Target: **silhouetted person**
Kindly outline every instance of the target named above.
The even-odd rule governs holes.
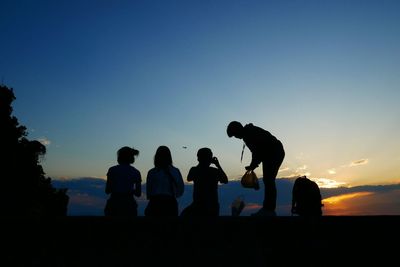
[[[250,123],[244,126],[239,122],[233,121],[229,123],[227,130],[227,134],[230,138],[233,136],[244,141],[245,145],[249,148],[252,153],[252,160],[249,166],[245,166],[246,170],[255,170],[261,162],[263,166],[263,180],[265,188],[263,206],[258,212],[252,215],[257,215],[274,216],[275,214],[277,193],[275,181],[278,171],[285,157],[285,152],[282,143],[277,138],[267,131]]]
[[[228,179],[217,158],[213,156],[211,149],[207,148],[202,148],[197,151],[198,165],[191,168],[186,179],[190,182],[193,181],[193,202],[181,212],[181,216],[219,216],[219,208],[220,210],[218,195],[218,183],[222,183],[224,184],[228,183]],[[209,166],[213,163],[217,168]]]
[[[167,146],[159,146],[154,157],[154,168],[150,169],[148,172],[146,180],[146,190],[147,198],[149,201],[145,211],[145,216],[178,216],[178,205],[177,198],[183,195],[184,187],[183,179],[179,169],[173,166],[171,152]]]
[[[126,146],[119,149],[117,153],[117,157],[118,165],[109,168],[107,175],[107,181],[105,190],[106,194],[111,194],[106,204],[105,211],[105,216],[137,216],[137,204],[134,196],[139,197],[141,196],[141,174],[135,167],[131,166],[135,161],[135,157],[139,154],[138,150]]]

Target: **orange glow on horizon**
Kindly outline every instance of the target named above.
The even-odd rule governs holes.
[[[263,207],[262,206],[262,205],[255,203],[250,203],[246,204],[243,210],[257,210]]]
[[[362,197],[375,194],[372,192],[357,192],[355,193],[345,194],[337,196],[330,197],[325,199],[323,199],[323,203],[326,204],[336,204],[345,200],[351,199],[354,198]]]
[[[358,192],[340,195],[327,198],[322,201],[324,205],[323,210],[324,215],[353,215],[382,214],[386,213],[372,208],[377,201],[376,197],[377,193],[365,191],[367,192]]]

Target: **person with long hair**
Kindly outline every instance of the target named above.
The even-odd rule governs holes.
[[[154,168],[150,169],[148,172],[146,180],[146,194],[149,201],[147,206],[145,209],[145,216],[178,216],[178,204],[177,199],[184,194],[184,182],[180,170],[173,165],[170,149],[166,146],[159,146],[154,157]]]

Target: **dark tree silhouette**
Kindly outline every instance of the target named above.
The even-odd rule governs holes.
[[[57,189],[52,186],[51,178],[46,177],[42,167],[39,162],[46,152],[45,146],[38,141],[31,141],[27,139],[26,127],[19,124],[18,119],[12,115],[12,102],[16,99],[13,90],[4,85],[0,85],[0,123],[1,127],[0,150],[0,214],[6,216],[65,216],[67,212],[67,207],[69,199],[66,193],[67,189]]]

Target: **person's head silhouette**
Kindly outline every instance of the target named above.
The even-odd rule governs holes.
[[[212,163],[213,154],[211,150],[212,149],[206,148],[202,148],[198,150],[197,155],[198,161],[200,164],[209,165]]]
[[[133,164],[135,160],[135,155],[136,157],[139,153],[139,151],[133,148],[126,146],[121,148],[120,148],[117,153],[118,160],[117,158],[117,160],[119,164]]]
[[[234,136],[235,137],[241,139],[243,138],[243,127],[241,123],[237,121],[234,121],[230,122],[227,128],[227,135],[230,137]]]
[[[172,165],[172,158],[170,150],[167,146],[163,146],[163,145],[158,147],[156,153],[154,157],[154,166],[158,168],[166,168],[171,165]]]

